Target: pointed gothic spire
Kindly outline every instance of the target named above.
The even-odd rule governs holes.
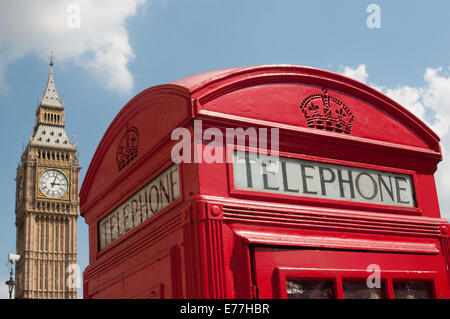
[[[59,98],[55,85],[53,72],[54,56],[52,52],[49,58],[50,60],[50,67],[48,80],[45,92],[36,111],[36,121],[31,138],[30,144],[34,146],[59,148],[66,149],[76,149],[76,145],[71,142],[65,130],[64,105],[62,101]]]
[[[53,72],[54,56],[52,50],[50,57],[49,56],[50,61],[49,65],[50,65],[49,75],[47,85],[43,96],[40,102],[40,106],[45,106],[57,108],[64,108],[63,104],[58,95],[55,84]]]

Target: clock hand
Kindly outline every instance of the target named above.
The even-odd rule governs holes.
[[[53,183],[51,183],[52,187],[56,184],[55,183],[57,175],[55,173],[55,177]]]

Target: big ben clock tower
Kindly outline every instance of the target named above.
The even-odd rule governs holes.
[[[48,80],[45,90],[36,111],[36,121],[30,141],[21,157],[21,161],[17,169],[16,186],[16,225],[17,229],[16,246],[17,252],[21,257],[16,266],[16,298],[43,298],[48,299],[77,298],[76,286],[68,285],[69,269],[74,269],[68,265],[77,264],[77,220],[79,209],[79,174],[80,168],[78,158],[76,154],[77,149],[76,145],[70,141],[65,130],[64,102],[59,99],[54,80],[53,69],[54,60],[52,55],[50,59],[50,68]]]

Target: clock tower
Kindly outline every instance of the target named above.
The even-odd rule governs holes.
[[[30,140],[23,153],[17,170],[16,185],[16,251],[21,257],[16,266],[16,298],[43,298],[48,299],[77,298],[77,293],[75,285],[68,285],[68,276],[73,276],[71,269],[77,269],[71,265],[77,264],[77,220],[79,212],[79,173],[80,169],[76,144],[71,142],[67,135],[65,128],[64,103],[59,97],[55,85],[53,71],[54,58],[51,54],[48,81],[44,93],[36,110],[36,120]]]

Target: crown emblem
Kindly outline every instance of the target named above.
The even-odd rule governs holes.
[[[119,143],[116,154],[116,160],[118,165],[119,171],[129,164],[138,154],[138,149],[139,133],[137,127],[129,127],[125,133],[122,137]]]
[[[312,128],[320,129],[333,132],[351,134],[352,124],[354,117],[348,107],[342,102],[336,98],[329,96],[326,89],[322,89],[322,94],[312,94],[306,97],[301,103],[300,107],[305,117],[307,125]]]

